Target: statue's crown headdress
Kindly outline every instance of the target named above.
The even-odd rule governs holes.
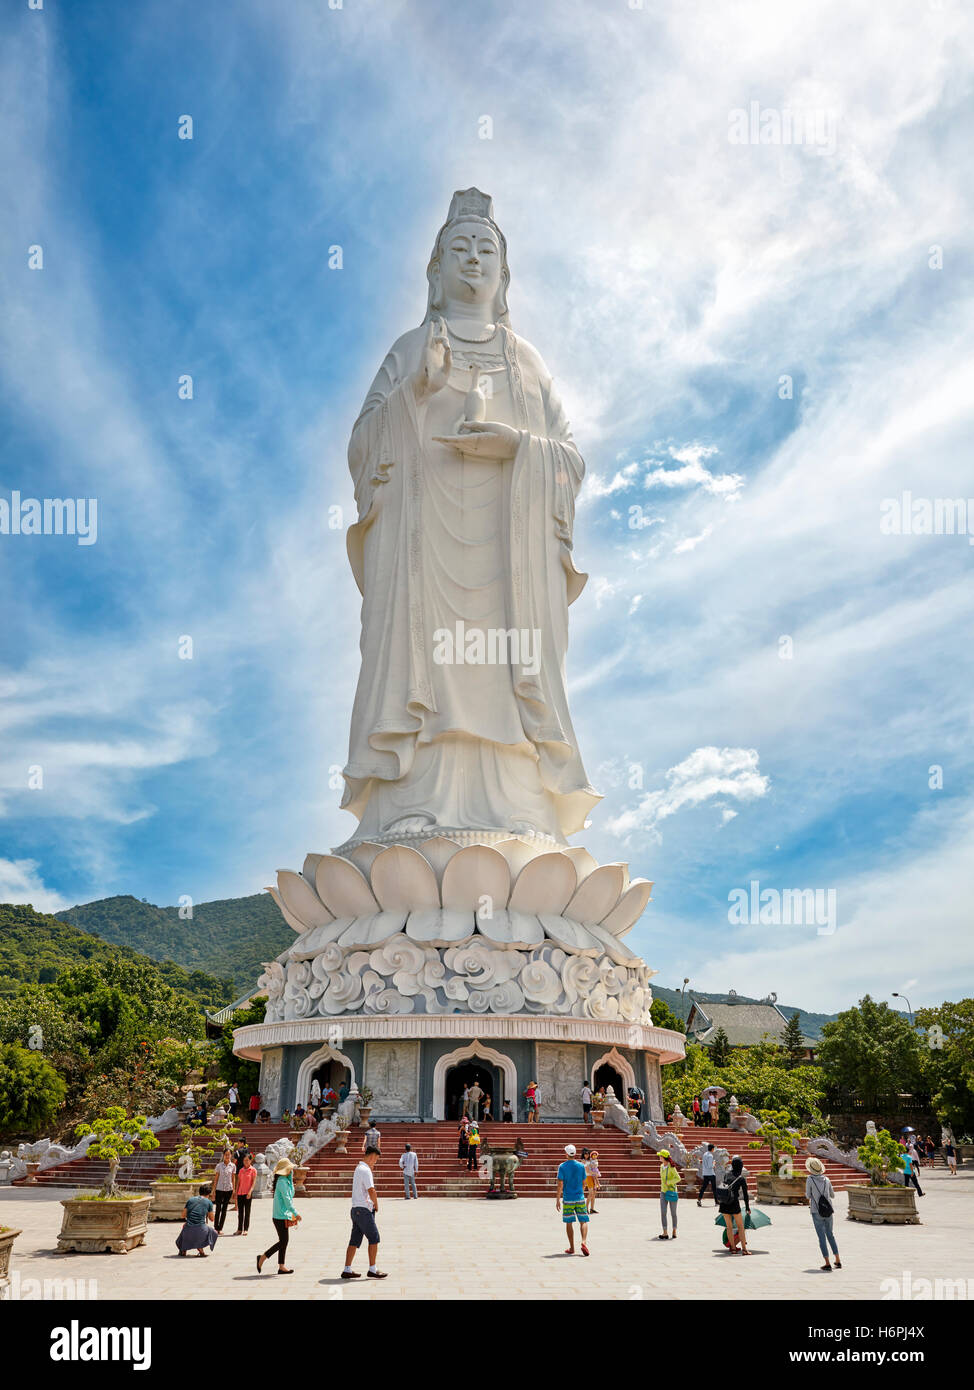
[[[488,224],[496,234],[500,245],[502,269],[502,276],[495,309],[495,320],[505,324],[510,323],[506,296],[509,277],[506,240],[494,218],[492,198],[475,187],[454,191],[447,218],[437,235],[427,271],[429,290],[426,320],[440,307],[438,287],[436,283],[436,272],[443,238],[447,231],[455,222],[466,219],[473,219]]]

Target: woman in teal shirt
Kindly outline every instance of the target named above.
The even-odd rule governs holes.
[[[295,1165],[289,1159],[281,1159],[274,1168],[272,1220],[278,1237],[277,1242],[266,1251],[257,1256],[257,1273],[262,1272],[263,1263],[275,1252],[278,1256],[278,1274],[289,1274],[294,1271],[284,1264],[291,1226],[302,1219],[293,1206],[294,1190],[292,1173]]]

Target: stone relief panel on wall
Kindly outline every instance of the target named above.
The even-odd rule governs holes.
[[[262,1101],[262,1107],[270,1111],[271,1116],[276,1119],[281,1114],[281,1092],[283,1048],[275,1048],[264,1052],[262,1058],[259,1085]]]
[[[419,1073],[420,1043],[405,1041],[371,1042],[366,1044],[365,1082],[373,1091],[372,1107],[376,1112],[391,1114],[417,1114],[419,1109]]]
[[[585,1048],[579,1045],[539,1043],[537,1047],[537,1078],[541,1090],[540,1103],[542,1115],[548,1117],[581,1118],[581,1092],[585,1071]]]

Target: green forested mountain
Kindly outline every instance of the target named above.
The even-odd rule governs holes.
[[[71,968],[89,964],[100,966],[119,961],[144,967],[152,981],[189,997],[203,1007],[214,1008],[232,1001],[232,987],[228,979],[219,979],[201,970],[188,970],[170,960],[162,961],[148,959],[127,945],[113,944],[78,927],[48,915],[37,913],[28,905],[0,904],[0,995],[12,996],[24,985],[57,983]]]
[[[265,961],[273,960],[295,938],[269,894],[259,894],[248,897],[195,904],[192,919],[180,919],[178,907],[158,907],[125,894],[62,910],[57,917],[113,943],[130,947],[157,961],[178,961],[187,971],[199,970],[231,981],[236,996],[254,985]]]

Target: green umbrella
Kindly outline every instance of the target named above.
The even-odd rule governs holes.
[[[744,1222],[745,1229],[755,1230],[772,1224],[770,1218],[762,1211],[756,1209],[745,1215]],[[729,1244],[726,1225],[723,1215],[719,1214],[715,1219],[715,1224],[723,1227],[722,1239],[725,1246]]]

